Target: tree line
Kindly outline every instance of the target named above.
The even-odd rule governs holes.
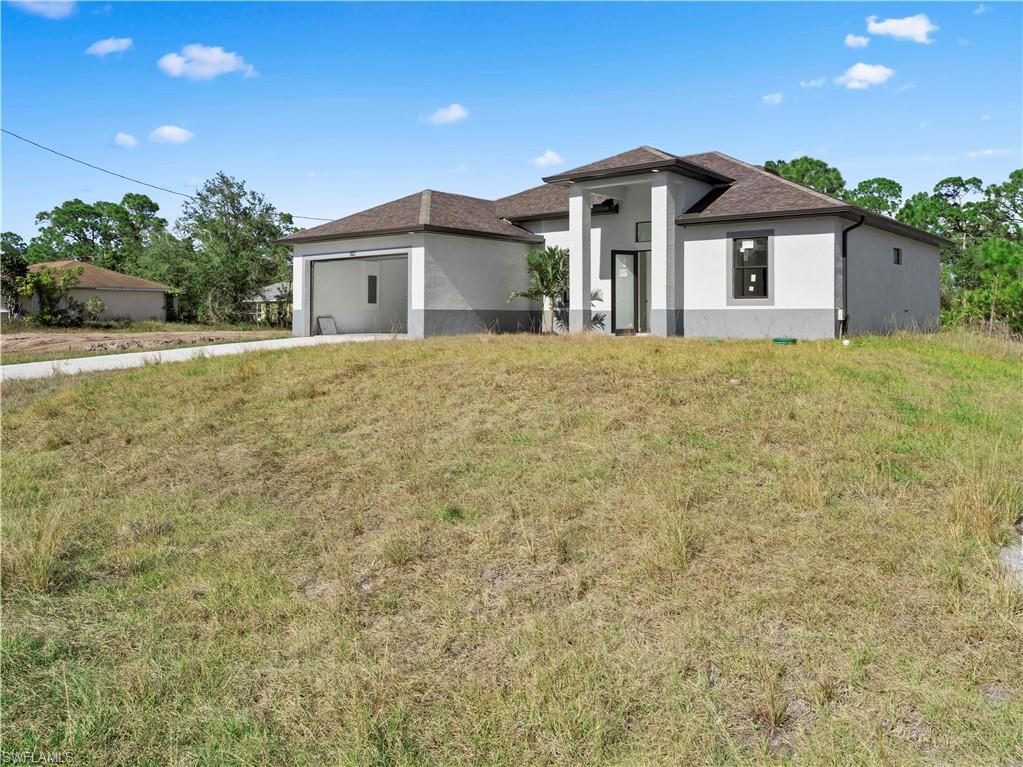
[[[967,324],[1006,329],[1017,334],[1023,333],[1023,169],[1013,170],[1005,182],[986,184],[978,177],[949,177],[938,182],[931,192],[919,192],[904,200],[902,186],[892,179],[881,177],[864,180],[852,188],[848,188],[839,170],[818,159],[803,157],[790,161],[778,160],[765,163],[765,168],[784,177],[868,210],[885,215],[952,241],[954,246],[942,250],[942,318],[945,325]]]
[[[187,202],[172,228],[159,214],[159,205],[144,194],[127,193],[119,203],[70,200],[37,216],[40,232],[27,243],[13,232],[3,232],[0,289],[9,305],[16,296],[16,281],[32,263],[74,259],[170,285],[178,294],[178,318],[198,322],[235,322],[247,319],[246,303],[266,284],[291,280],[290,249],[272,241],[296,230],[291,215],[278,211],[262,194],[246,189],[245,183],[220,172],[209,180]],[[1023,170],[1014,170],[1005,182],[985,185],[980,178],[949,177],[938,182],[931,192],[919,192],[904,200],[902,185],[886,177],[871,178],[849,188],[839,170],[816,158],[803,157],[789,161],[768,161],[764,167],[780,176],[951,240],[955,245],[942,250],[942,306],[944,324],[982,324],[1023,334]]]
[[[27,243],[16,233],[3,231],[0,288],[8,305],[17,301],[18,285],[32,264],[55,261],[75,260],[170,285],[177,295],[177,316],[180,320],[216,323],[246,321],[249,312],[245,303],[267,284],[291,281],[291,249],[272,242],[296,230],[291,216],[276,209],[262,194],[247,189],[245,183],[220,172],[203,184],[183,205],[182,213],[172,227],[159,214],[159,205],[145,194],[127,193],[119,202],[70,200],[37,215],[38,234]]]

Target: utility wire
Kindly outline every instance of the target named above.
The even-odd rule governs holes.
[[[138,184],[182,197],[195,200],[194,196],[127,176],[93,164],[58,151],[50,147],[43,145],[4,128],[0,128],[2,132],[45,151],[101,172]],[[318,221],[332,221],[333,219],[327,218],[293,215],[293,218]]]

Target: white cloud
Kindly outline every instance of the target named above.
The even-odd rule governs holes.
[[[866,89],[874,85],[882,84],[894,75],[894,70],[882,65],[877,65],[858,63],[847,69],[842,76],[835,78],[836,84],[844,85],[849,89]]]
[[[10,5],[27,13],[54,20],[64,19],[76,13],[76,3],[72,1],[56,0],[9,0]]]
[[[155,143],[176,144],[184,143],[194,138],[194,134],[186,129],[173,125],[163,125],[152,131],[149,135],[149,140]]]
[[[868,32],[875,35],[883,35],[924,44],[931,43],[930,33],[939,30],[924,13],[899,19],[888,19],[878,22],[876,16],[867,17]]]
[[[783,93],[777,92],[764,95],[762,98],[763,103],[769,106],[777,106],[781,104],[784,98]]]
[[[195,80],[210,80],[227,73],[240,72],[247,78],[256,76],[256,70],[237,53],[225,51],[221,46],[207,46],[200,44],[190,44],[183,47],[181,53],[169,53],[160,58],[157,63],[158,67],[171,77],[184,77]]]
[[[985,114],[981,114],[980,119],[985,121],[989,121],[991,119],[991,115],[987,113],[983,113]]]
[[[114,138],[115,145],[124,148],[133,148],[138,144],[138,140],[134,135],[122,132],[118,132]]]
[[[450,124],[466,119],[470,113],[462,104],[454,103],[446,107],[440,108],[427,118],[429,122],[435,125]]]
[[[901,94],[913,89],[917,86],[917,81],[912,81],[905,84],[896,89],[895,92],[897,94]]]
[[[823,75],[821,77],[809,80],[801,80],[799,84],[801,88],[808,89],[821,87],[826,83],[826,79]]]
[[[550,149],[547,149],[543,154],[530,160],[530,163],[537,167],[542,168],[563,164],[565,160],[557,153]]]
[[[88,47],[85,51],[86,54],[92,55],[100,57],[104,57],[112,53],[120,53],[131,49],[133,45],[133,40],[129,37],[124,38],[109,38],[95,42]]]
[[[974,9],[973,14],[976,15],[984,14],[991,11],[991,7],[985,4],[980,4]]]
[[[985,149],[967,152],[967,156],[970,158],[991,157],[1002,156],[1009,154],[1010,150],[1003,148],[988,148]]]
[[[869,45],[870,41],[869,37],[857,35],[851,33],[846,35],[844,42],[847,47],[854,48],[863,48]]]

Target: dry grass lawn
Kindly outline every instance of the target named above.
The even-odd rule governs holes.
[[[73,752],[76,764],[691,765],[998,765],[1023,763],[1023,595],[999,570],[996,553],[1023,507],[1021,354],[1019,346],[962,334],[777,345],[761,342],[495,336],[346,345],[212,359],[91,376],[7,384],[3,393],[3,747]]]

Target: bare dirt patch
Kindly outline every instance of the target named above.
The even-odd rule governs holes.
[[[158,331],[134,333],[100,332],[35,332],[4,334],[0,339],[0,349],[5,354],[66,354],[70,352],[81,352],[86,353],[139,351],[177,346],[203,345],[222,342],[256,340],[279,336],[282,332],[266,331]]]

